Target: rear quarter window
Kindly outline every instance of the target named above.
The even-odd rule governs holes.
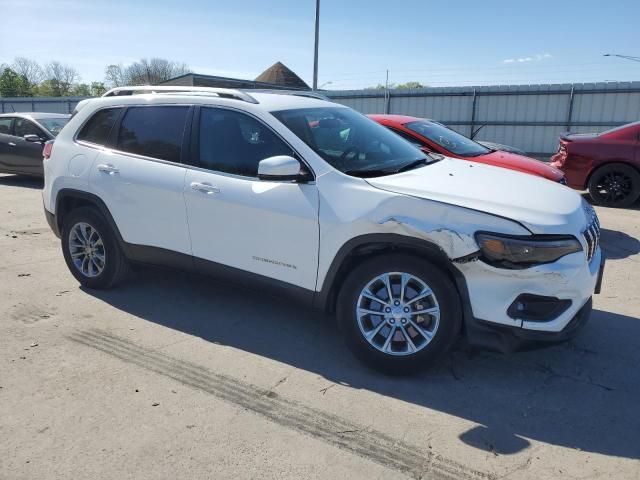
[[[83,127],[77,137],[77,139],[83,141],[99,145],[108,145],[111,131],[122,109],[120,108],[109,108],[100,110],[93,115]]]

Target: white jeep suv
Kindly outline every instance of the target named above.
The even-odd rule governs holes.
[[[105,97],[85,102],[45,153],[44,207],[49,224],[60,238],[66,264],[79,282],[89,288],[109,288],[123,280],[131,262],[170,266],[222,276],[232,283],[293,296],[309,305],[335,313],[354,353],[377,367],[399,374],[428,365],[463,332],[472,344],[508,351],[532,342],[565,340],[587,321],[591,310],[591,296],[599,287],[602,269],[598,220],[593,209],[573,190],[543,179],[500,168],[422,153],[407,141],[351,109],[307,94],[200,89],[141,87],[109,91]]]

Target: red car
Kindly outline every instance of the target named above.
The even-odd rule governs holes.
[[[565,183],[564,174],[559,170],[541,161],[513,153],[493,150],[482,145],[460,134],[440,123],[435,121],[411,116],[377,114],[368,116],[375,121],[388,128],[412,143],[417,144],[424,152],[434,152],[450,157],[502,167],[542,177],[556,182]]]
[[[560,139],[558,151],[551,159],[552,165],[562,170],[566,175],[568,183],[571,187],[582,190],[588,189],[593,202],[603,206],[618,207],[629,207],[640,197],[640,122],[635,122],[597,134],[565,134]]]

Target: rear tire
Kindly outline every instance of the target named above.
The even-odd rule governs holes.
[[[73,275],[83,286],[93,289],[108,289],[123,281],[127,276],[129,269],[129,263],[123,253],[114,233],[103,216],[96,209],[89,207],[80,207],[67,214],[63,221],[61,240],[61,244],[65,260],[69,269]]]
[[[348,346],[356,356],[375,369],[394,375],[404,375],[428,368],[444,353],[448,350],[460,332],[462,317],[459,298],[456,288],[446,273],[429,261],[404,254],[389,254],[371,259],[357,266],[344,282],[338,297],[337,316]]]
[[[631,206],[640,196],[640,173],[631,166],[622,163],[606,164],[598,169],[591,175],[588,185],[588,189],[591,197],[594,203],[601,206],[623,208]]]

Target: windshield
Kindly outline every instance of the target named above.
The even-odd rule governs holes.
[[[398,172],[399,170],[421,166],[431,161],[422,152],[410,143],[373,121],[351,109],[338,107],[299,109],[273,112],[273,115],[333,167],[347,174],[357,176],[380,176]]]
[[[59,134],[62,129],[68,122],[70,118],[42,118],[37,120],[41,125],[55,137]]]
[[[437,122],[422,121],[408,122],[404,126],[457,155],[468,157],[484,155],[491,152],[491,150]]]

